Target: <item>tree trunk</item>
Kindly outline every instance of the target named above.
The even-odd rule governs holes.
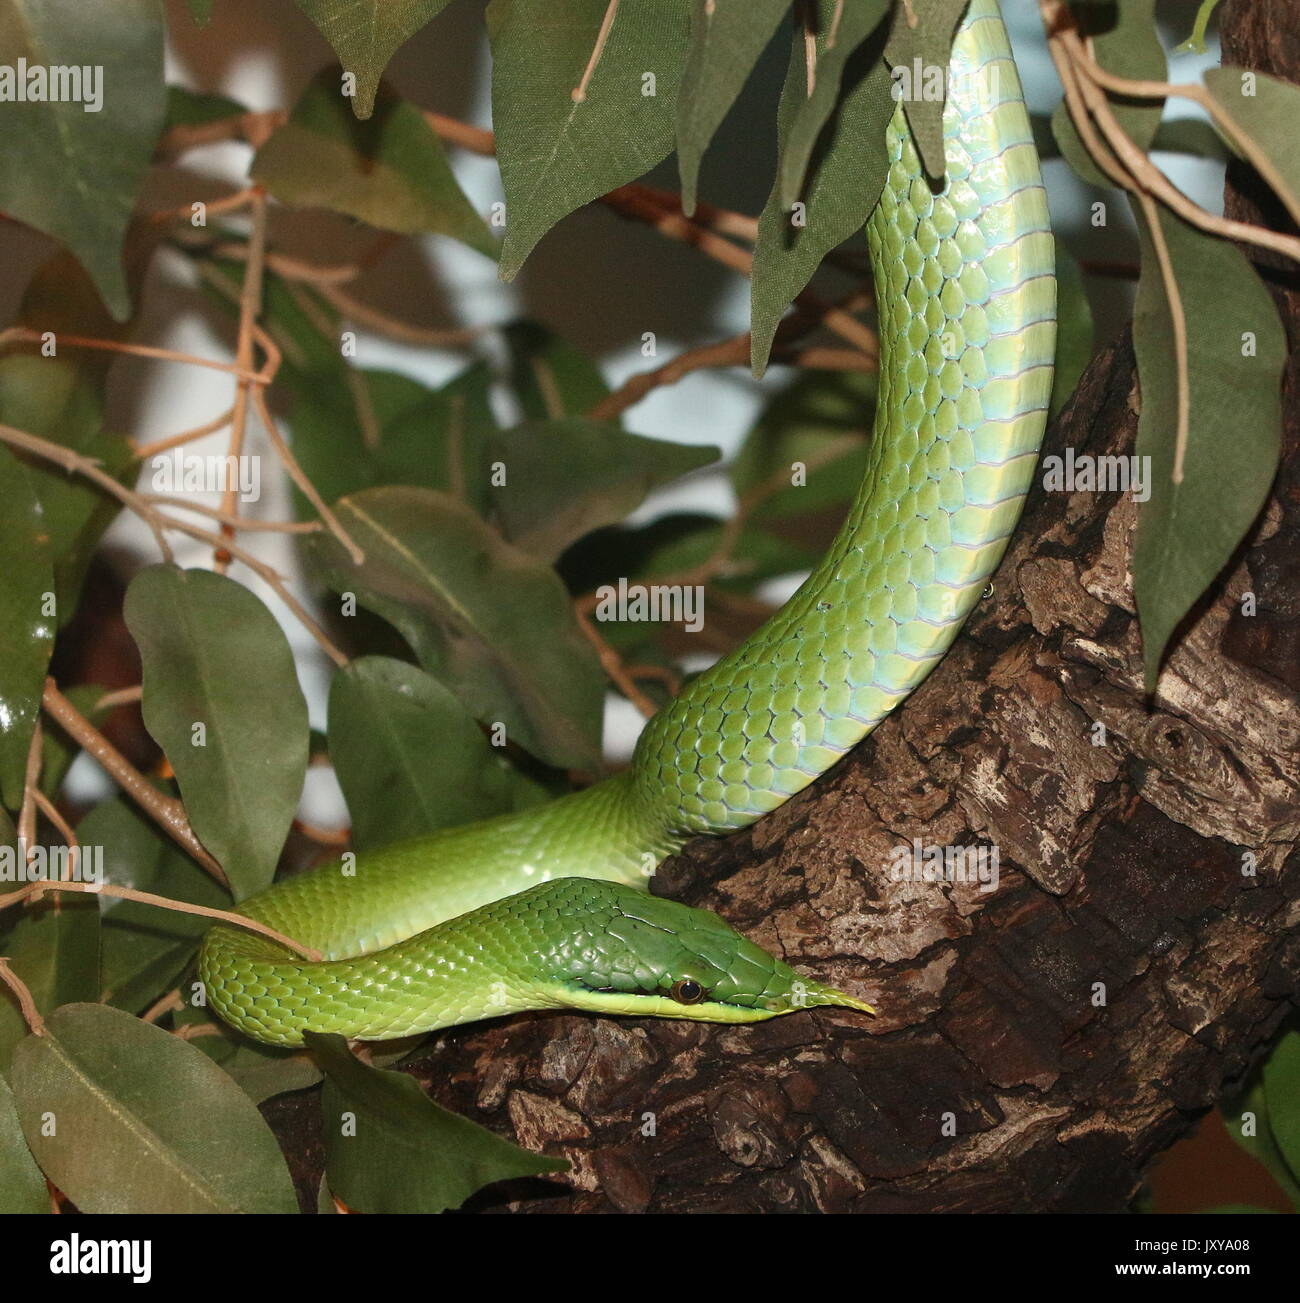
[[[831,774],[752,829],[723,841],[699,840],[661,870],[656,889],[718,911],[764,946],[877,1004],[879,1017],[811,1010],[747,1029],[542,1015],[445,1033],[415,1070],[436,1099],[534,1148],[570,1158],[569,1179],[515,1190],[514,1209],[581,1211],[1107,1211],[1124,1209],[1148,1164],[1245,1072],[1285,1014],[1300,972],[1300,457],[1300,372],[1294,354],[1286,376],[1284,465],[1273,498],[1240,555],[1189,624],[1148,702],[1127,565],[1137,510],[1127,496],[1035,491],[994,587],[947,658],[914,696]],[[1130,453],[1137,428],[1135,363],[1127,336],[1096,359],[1048,436],[1045,452]],[[1300,36],[1287,0],[1233,0],[1221,9],[1225,60],[1300,81]],[[998,885],[893,881],[890,853],[915,839],[928,846],[997,846],[1001,854]],[[1300,334],[1300,294],[1288,272],[1272,277],[1290,339]],[[1235,214],[1260,220],[1255,181],[1233,172],[1228,203]],[[1257,614],[1242,614],[1244,593],[1255,593]]]

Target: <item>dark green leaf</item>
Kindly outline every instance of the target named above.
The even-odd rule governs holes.
[[[4,1077],[0,1075],[0,1214],[38,1214],[51,1212],[50,1201],[44,1177],[31,1154],[19,1123],[12,1091]]]
[[[818,138],[818,151],[800,203],[792,212],[782,201],[778,177],[761,214],[755,248],[751,296],[752,360],[755,376],[764,372],[780,319],[793,299],[805,289],[825,254],[862,228],[877,202],[886,176],[885,128],[895,110],[887,67],[880,59],[876,40],[861,46],[841,76],[845,90],[834,116]],[[801,105],[807,100],[806,61],[798,44],[792,51],[779,109],[778,134],[783,150]]]
[[[499,749],[492,746],[455,694],[417,667],[385,657],[362,657],[340,670],[332,679],[329,703],[330,755],[351,814],[353,846],[358,852],[533,805],[546,800],[546,791],[514,771]]]
[[[238,900],[269,884],[300,798],[308,756],[308,714],[287,638],[259,598],[237,582],[207,571],[157,564],[138,573],[127,591],[123,614],[141,653],[143,668],[143,714],[147,729],[169,757],[196,834],[225,869]]]
[[[1131,79],[1165,81],[1167,64],[1155,18],[1156,0],[1124,0],[1117,4],[1084,5],[1077,10],[1086,33],[1093,35],[1093,52],[1100,65],[1112,74]],[[1163,100],[1127,100],[1110,97],[1115,119],[1142,151],[1150,148],[1160,124]],[[1052,117],[1052,129],[1063,155],[1080,177],[1094,186],[1109,188],[1112,184],[1091,160],[1062,101]]]
[[[1093,318],[1078,262],[1058,241],[1056,247],[1056,267],[1058,300],[1056,357],[1053,389],[1049,410],[1049,419],[1055,416],[1073,393],[1093,354],[1094,338]]]
[[[1300,1183],[1300,1031],[1293,1030],[1286,1033],[1273,1048],[1262,1069],[1262,1084],[1267,1103],[1269,1127],[1279,1152],[1286,1164],[1293,1182]]]
[[[889,9],[889,0],[862,0],[848,7],[836,0],[820,0],[805,10],[815,25],[815,63],[810,86],[808,77],[806,31],[796,31],[795,44],[804,72],[804,94],[792,104],[788,122],[782,123],[778,184],[781,206],[788,211],[800,197],[814,148],[840,99],[841,83],[852,56],[883,20]]]
[[[101,896],[101,1000],[135,1014],[144,1011],[174,982],[197,950],[199,940],[212,923],[210,919],[129,900]],[[82,847],[95,847],[102,855],[105,880],[115,885],[137,889],[182,902],[217,908],[229,908],[229,894],[158,830],[157,825],[139,813],[123,796],[98,804],[77,825]]]
[[[404,234],[432,233],[450,236],[493,258],[496,253],[495,241],[456,181],[441,143],[417,106],[386,95],[379,100],[376,114],[363,124],[354,118],[332,75],[316,78],[295,106],[288,121],[260,147],[251,167],[251,176],[284,203],[299,207],[322,207],[362,220],[375,227]]]
[[[21,804],[27,755],[39,711],[46,671],[53,644],[56,625],[55,584],[49,548],[49,534],[28,472],[6,448],[0,448],[0,628],[4,631],[0,654],[0,794],[5,804],[16,811]]]
[[[358,119],[370,118],[383,71],[397,49],[445,8],[450,0],[298,0],[299,7],[309,16],[333,47],[343,67],[357,79],[353,108]]]
[[[945,98],[927,94],[927,69],[939,69],[946,78],[955,28],[970,0],[912,0],[911,8],[917,20],[914,26],[909,22],[907,6],[896,4],[893,25],[885,52],[886,59],[894,71],[895,87],[923,165],[932,179],[942,179],[945,169],[943,134],[943,113]],[[916,84],[918,66],[921,72],[921,84]]]
[[[44,1172],[83,1212],[186,1213],[296,1213],[297,1205],[289,1173],[272,1134],[253,1103],[225,1073],[191,1045],[156,1026],[104,1005],[68,1004],[52,1012],[44,1036],[27,1036],[15,1053],[11,1080],[24,1133]]]
[[[1237,1099],[1224,1104],[1221,1111],[1225,1128],[1240,1148],[1263,1166],[1294,1206],[1300,1212],[1300,1183],[1292,1174],[1273,1133],[1269,1111],[1269,1103],[1261,1072],[1256,1072],[1247,1090]]]
[[[857,492],[867,466],[867,434],[872,425],[878,377],[870,373],[820,372],[803,374],[771,402],[743,444],[731,466],[731,478],[737,496],[748,504],[751,522],[769,522],[806,517],[829,509],[841,513]]]
[[[170,128],[180,126],[196,126],[240,116],[248,112],[246,106],[227,96],[217,93],[196,92],[180,86],[168,85],[167,90],[166,126]]]
[[[507,203],[507,225],[500,266],[502,279],[511,280],[540,238],[557,222],[585,204],[646,173],[670,153],[674,142],[674,108],[688,45],[688,0],[621,0],[607,31],[601,32],[610,8],[607,0],[493,0],[487,11],[493,55],[492,90],[497,152]]]
[[[362,566],[354,566],[336,539],[322,534],[306,537],[304,547],[326,582],[338,593],[355,593],[357,601],[399,629],[426,668],[459,695],[475,718],[484,724],[504,723],[509,739],[556,767],[598,768],[603,684],[597,659],[576,624],[565,589],[551,568],[511,547],[461,503],[431,490],[390,486],[345,497],[336,505],[340,520],[366,555]]]
[[[404,484],[441,490],[471,505],[478,514],[485,514],[489,501],[490,438],[496,427],[489,400],[490,374],[484,364],[475,364],[438,390],[431,390],[395,372],[356,371],[356,383],[364,392],[359,397],[352,386],[323,383],[303,385],[296,397],[293,418],[294,446],[303,469],[327,501],[370,487]],[[373,434],[362,428],[358,407],[361,401],[367,405],[373,420]]]
[[[435,1213],[460,1206],[474,1193],[491,1182],[567,1170],[565,1160],[532,1154],[432,1102],[423,1093],[414,1079],[401,1073],[376,1069],[356,1060],[342,1037],[308,1033],[307,1042],[326,1073],[322,1112],[328,1186],[348,1207],[364,1213]]]
[[[83,66],[100,70],[88,85],[63,87],[69,93],[54,102],[11,102],[4,104],[5,128],[0,137],[0,209],[64,242],[89,270],[115,318],[125,319],[131,306],[121,258],[124,236],[165,115],[166,97],[163,79],[163,21],[159,0],[102,0],[78,7],[74,21],[63,0],[0,0],[0,66],[10,73],[24,60],[28,79],[42,75],[48,80],[53,68],[76,69],[79,83]]]
[[[529,422],[494,436],[495,453],[504,481],[490,494],[494,510],[506,538],[530,555],[554,561],[570,543],[593,529],[622,519],[637,507],[652,490],[717,459],[721,451],[712,445],[692,446],[635,435],[608,424],[571,418],[558,420]]]
[[[1207,70],[1204,83],[1217,104],[1253,142],[1266,159],[1273,174],[1266,178],[1293,215],[1300,213],[1300,141],[1297,137],[1296,125],[1300,120],[1300,88],[1258,72],[1222,67]]]
[[[791,0],[692,0],[690,48],[678,95],[676,134],[683,208],[688,215],[694,214],[700,162],[716,130],[735,101],[754,64],[791,4]]]
[[[66,358],[18,354],[0,359],[0,421],[100,461],[102,468],[126,485],[133,482],[139,471],[129,440],[102,432],[100,397],[94,376]],[[53,568],[58,624],[63,625],[72,617],[90,559],[104,532],[121,509],[118,500],[83,477],[71,474],[35,457],[27,463],[29,481],[39,500]]]
[[[1135,305],[1134,338],[1142,397],[1136,453],[1149,458],[1151,497],[1141,508],[1133,560],[1135,594],[1140,617],[1148,691],[1153,690],[1160,663],[1177,626],[1227,562],[1262,507],[1277,469],[1281,429],[1280,382],[1288,350],[1271,296],[1241,251],[1232,244],[1198,232],[1161,208],[1160,221],[1178,288],[1187,332],[1188,429],[1182,483],[1174,483],[1178,384],[1171,312],[1148,231],[1138,212],[1142,243],[1142,272]]]
[[[0,952],[9,958],[11,967],[29,988],[38,1010],[44,1014],[71,1000],[98,1000],[100,987],[100,922],[98,904],[91,896],[68,895],[48,896],[39,903],[14,906],[0,915],[0,926],[9,928],[0,939]],[[0,994],[0,1072],[7,1072],[16,1046],[27,1036],[27,1027],[12,993],[6,987]]]
[[[256,1043],[215,1019],[208,1008],[188,1003],[173,1015],[174,1028],[185,1031],[188,1042],[221,1067],[256,1105],[279,1095],[309,1088],[320,1082],[322,1074],[309,1054],[302,1050],[290,1050]]]
[[[584,415],[609,394],[609,390],[597,365],[583,353],[543,326],[529,321],[518,321],[505,326],[503,331],[510,354],[510,382],[525,418],[535,420]]]

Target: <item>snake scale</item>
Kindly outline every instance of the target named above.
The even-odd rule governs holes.
[[[292,1047],[308,1030],[383,1040],[522,1010],[561,1008],[744,1023],[819,1004],[868,1010],[864,1002],[800,975],[710,913],[651,896],[645,888],[655,866],[692,836],[740,829],[784,803],[844,755],[921,682],[949,647],[1002,556],[1034,472],[1052,385],[1055,342],[1054,251],[1040,171],[1017,74],[996,0],[972,0],[954,38],[943,118],[947,176],[937,194],[925,178],[900,103],[887,126],[888,176],[867,228],[879,307],[880,367],[878,402],[867,470],[846,522],[820,564],[791,600],[746,642],[698,678],[646,726],[627,771],[548,805],[404,842],[286,880],[245,902],[241,911],[322,952],[319,963],[302,960],[266,937],[223,925],[209,931],[200,955],[200,977],[219,1016],[258,1041]]]

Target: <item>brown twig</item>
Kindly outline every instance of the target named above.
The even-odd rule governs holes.
[[[621,658],[615,650],[605,641],[592,623],[587,612],[580,603],[575,603],[574,610],[580,628],[596,650],[605,673],[646,718],[652,717],[658,708],[643,694],[627,671]]]
[[[0,911],[27,899],[38,899],[47,891],[103,895],[208,918],[265,936],[312,963],[322,960],[321,953],[250,917],[230,911],[175,900],[148,892],[101,882],[59,882],[43,880],[31,883],[19,890],[0,897]]]
[[[244,193],[252,214],[251,228],[248,242],[249,256],[246,262],[239,302],[239,322],[236,346],[236,365],[245,373],[252,368],[254,345],[253,327],[261,313],[263,272],[266,246],[267,205],[265,191],[255,185]],[[236,464],[243,454],[251,390],[250,385],[242,378],[237,381],[228,454],[231,465]],[[220,509],[229,516],[235,514],[236,487],[232,482],[225,489]],[[227,549],[221,547],[214,556],[214,570],[224,574],[232,558]],[[223,522],[220,527],[221,537],[228,541],[234,538],[233,527]]]
[[[31,1032],[39,1036],[45,1035],[45,1023],[27,986],[12,969],[7,957],[0,957],[0,978],[14,993],[18,1001],[21,1013]],[[0,897],[0,908],[11,902],[11,896]],[[22,893],[10,893],[15,896]]]
[[[162,793],[121,754],[75,707],[58,689],[53,679],[47,678],[42,699],[43,708],[60,727],[104,768],[118,784],[170,837],[224,887],[230,885],[223,869],[202,845],[194,834],[182,803]]]

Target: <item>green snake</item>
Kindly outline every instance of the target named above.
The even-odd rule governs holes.
[[[1003,555],[1036,466],[1053,380],[1056,286],[1047,205],[1020,85],[996,0],[972,0],[954,38],[943,118],[947,176],[937,194],[926,179],[899,103],[886,130],[888,172],[867,230],[877,292],[880,346],[878,404],[867,469],[847,520],[826,555],[797,593],[751,638],[695,680],[645,727],[625,772],[547,805],[404,842],[288,879],[243,903],[241,912],[322,953],[321,961],[306,961],[263,935],[225,925],[209,931],[200,954],[200,978],[218,1015],[259,1042],[296,1047],[308,1030],[379,1041],[526,1010],[561,1008],[741,1024],[819,1005],[871,1011],[864,1001],[799,974],[708,912],[652,896],[646,889],[655,866],[693,836],[741,829],[790,799],[841,758],[922,681],[947,650]]]

